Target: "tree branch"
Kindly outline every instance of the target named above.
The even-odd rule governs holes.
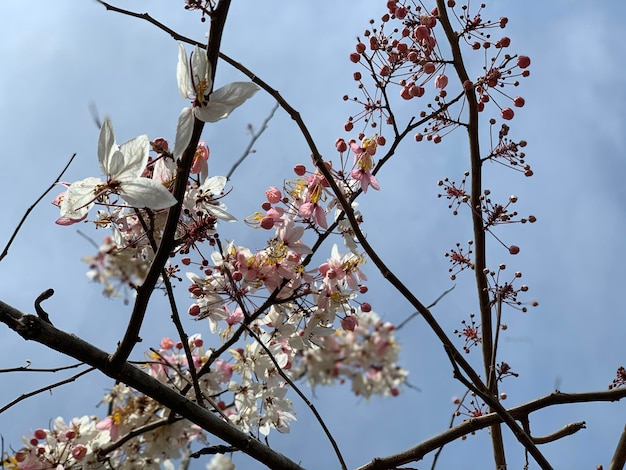
[[[234,446],[270,468],[302,470],[300,466],[283,455],[275,451],[221,419],[139,369],[125,362],[113,370],[110,366],[108,354],[79,338],[56,328],[34,315],[25,314],[0,300],[0,321],[27,340],[36,341],[67,356],[72,357],[97,369],[105,374],[154,399],[177,414],[199,426],[210,433]]]

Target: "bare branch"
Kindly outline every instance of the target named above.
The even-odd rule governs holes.
[[[225,177],[230,180],[232,175],[241,163],[251,154],[253,146],[261,135],[262,135],[267,128],[269,123],[270,122],[279,106],[279,103],[277,102],[262,123],[258,131],[253,134],[247,147],[244,151],[242,155],[233,165]]]
[[[18,403],[26,399],[36,395],[44,392],[49,391],[62,385],[68,384],[73,382],[82,376],[86,374],[95,370],[96,369],[92,367],[78,373],[73,376],[63,380],[46,386],[28,393],[21,395],[17,398],[1,408],[0,409],[0,414],[7,410]]]

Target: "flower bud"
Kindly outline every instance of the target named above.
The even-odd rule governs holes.
[[[358,324],[358,320],[356,316],[350,315],[348,316],[347,316],[341,320],[341,324],[342,328],[346,331],[354,331],[354,330]]]
[[[506,120],[510,120],[514,117],[514,113],[512,109],[508,107],[504,108],[503,108],[501,112],[501,117]]]
[[[268,201],[272,204],[276,204],[277,203],[281,200],[282,196],[281,191],[277,188],[272,186],[268,189],[267,189],[265,193]]]
[[[517,59],[517,64],[520,68],[524,69],[528,67],[529,67],[531,61],[529,57],[527,56],[519,56]]]

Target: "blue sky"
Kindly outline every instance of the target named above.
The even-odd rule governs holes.
[[[622,35],[625,6],[619,2],[546,1],[516,2],[493,0],[482,16],[511,18],[506,34],[512,39],[511,50],[532,57],[531,76],[519,88],[527,103],[511,123],[513,136],[529,141],[526,153],[536,175],[526,180],[489,167],[486,186],[502,194],[518,194],[520,212],[537,215],[537,224],[504,228],[501,236],[523,249],[514,259],[495,247],[489,257],[493,267],[504,261],[511,271],[521,270],[530,289],[527,300],[538,299],[540,306],[524,314],[509,310],[500,354],[521,377],[503,384],[511,407],[558,389],[569,392],[606,389],[619,365],[625,365],[621,254],[626,234],[625,146],[626,50]],[[94,1],[1,2],[0,15],[4,20],[0,50],[4,73],[0,74],[0,127],[3,216],[0,243],[4,243],[28,206],[51,183],[73,153],[79,154],[64,179],[73,181],[97,174],[96,146],[98,131],[90,116],[89,103],[112,119],[120,143],[139,134],[173,139],[177,117],[183,105],[174,79],[178,44],[148,23],[107,12]],[[333,155],[335,138],[344,137],[343,122],[357,109],[341,100],[342,94],[356,94],[348,55],[371,17],[378,18],[385,12],[385,1],[298,2],[233,2],[222,49],[276,88],[301,113],[324,155]],[[418,297],[429,303],[451,286],[443,253],[470,236],[465,217],[453,218],[437,195],[436,180],[446,177],[459,180],[467,165],[461,132],[439,145],[409,142],[378,176],[382,191],[368,193],[361,201],[369,241]],[[339,441],[350,468],[378,456],[400,451],[446,429],[452,409],[451,397],[464,391],[453,379],[443,351],[423,321],[416,319],[398,334],[403,344],[401,362],[420,391],[408,390],[396,399],[373,399],[368,403],[353,397],[347,388],[316,389],[313,400]],[[46,202],[36,208],[1,266],[3,301],[30,312],[34,297],[51,286],[57,293],[46,304],[55,324],[109,350],[117,343],[130,310],[119,301],[102,299],[99,285],[89,284],[81,258],[93,254],[93,247],[73,229],[53,225],[58,212]],[[586,420],[587,430],[541,449],[556,468],[587,468],[608,463],[623,426],[623,403],[565,406],[535,414],[532,431],[545,435],[571,422]],[[227,205],[240,220],[257,209],[266,186],[291,178],[293,164],[309,162],[308,150],[289,117],[279,112],[249,158],[234,175]],[[95,408],[110,380],[95,375],[26,402],[0,415],[0,432],[8,443],[19,445],[19,437],[55,418],[105,412]],[[206,128],[204,136],[211,148],[210,173],[223,175],[247,145],[246,124],[259,125],[274,103],[260,93],[228,119]],[[298,420],[289,436],[271,436],[271,443],[308,468],[336,468],[330,447],[307,410],[298,405]],[[186,36],[202,39],[207,31],[194,15],[182,10],[183,1],[124,1],[117,5],[148,12]],[[37,344],[28,344],[5,328],[0,355],[0,368],[20,366],[29,358],[37,368],[69,363]],[[491,465],[486,431],[444,450],[438,468],[484,468]],[[469,276],[459,276],[456,288],[433,311],[450,333],[476,306]],[[412,312],[369,265],[369,301],[382,317],[397,324]],[[0,406],[25,392],[62,378],[58,375],[16,374],[1,377]],[[172,331],[165,308],[156,300],[142,334],[147,348]],[[228,226],[221,236],[255,248],[263,241],[242,225]],[[217,86],[244,77],[223,63],[218,68]],[[522,468],[524,454],[514,445],[508,447],[511,468]],[[238,468],[256,468],[240,458]]]

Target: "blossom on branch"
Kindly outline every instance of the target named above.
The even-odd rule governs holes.
[[[188,62],[184,45],[179,42],[179,52],[177,70],[177,78],[180,95],[184,98],[193,100],[193,113],[196,118],[204,122],[214,122],[228,117],[233,110],[241,105],[258,91],[259,87],[251,82],[234,82],[224,86],[213,92],[212,68],[207,58],[206,50],[197,45]]]
[[[70,185],[62,199],[60,206],[61,216],[57,223],[82,220],[96,202],[108,203],[110,195],[114,194],[118,195],[131,206],[139,208],[146,207],[153,210],[165,209],[175,204],[176,200],[168,190],[161,184],[149,178],[141,177],[148,162],[150,146],[148,137],[144,135],[134,138],[119,146],[115,142],[112,124],[107,117],[101,128],[98,145],[98,158],[101,172],[106,176],[106,181],[93,177],[89,177]]]

